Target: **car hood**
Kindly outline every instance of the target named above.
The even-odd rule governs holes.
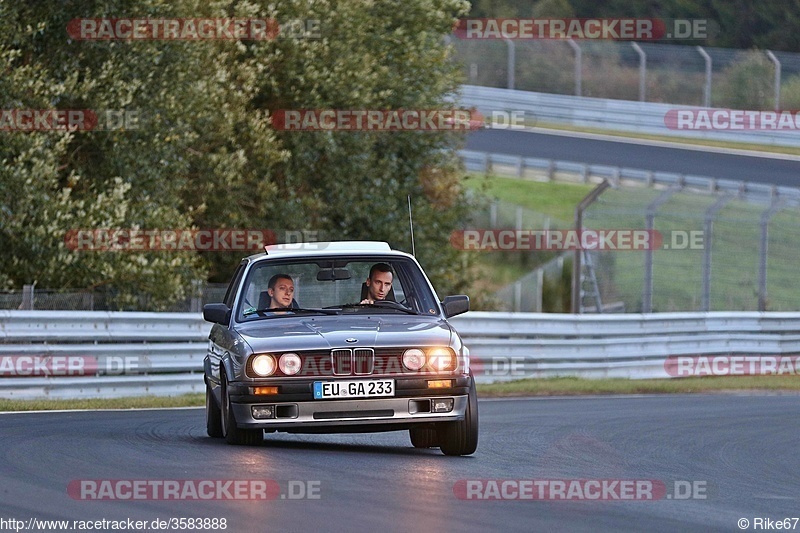
[[[452,330],[446,321],[438,317],[382,315],[298,317],[267,319],[246,324],[236,327],[239,333],[255,352],[294,350],[311,350],[336,348],[450,345]]]

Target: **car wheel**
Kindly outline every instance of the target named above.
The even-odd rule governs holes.
[[[439,446],[437,431],[435,429],[424,427],[409,428],[410,439],[412,444],[415,448],[434,448]]]
[[[221,427],[222,433],[228,444],[241,445],[255,445],[263,442],[263,430],[257,429],[247,429],[237,427],[229,396],[227,390],[227,379],[224,373],[221,373],[221,384],[222,388],[221,395],[222,400],[221,413]]]
[[[441,451],[446,455],[470,455],[476,451],[478,442],[478,430],[479,426],[478,415],[477,395],[474,378],[471,376],[472,383],[469,390],[467,407],[464,420],[460,421],[441,423],[437,430]]]
[[[210,386],[206,383],[206,400],[205,409],[207,434],[211,437],[218,438],[223,437],[221,415],[221,411],[214,397]]]

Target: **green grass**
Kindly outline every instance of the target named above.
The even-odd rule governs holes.
[[[517,221],[516,205],[523,208],[522,225],[523,229],[541,229],[549,221],[550,228],[566,228],[572,226],[575,206],[593,189],[593,185],[563,183],[550,183],[473,173],[464,178],[464,184],[472,191],[501,201],[497,213],[497,223],[499,227],[514,227]],[[529,273],[539,265],[554,257],[555,253],[485,252],[475,252],[479,273],[478,280],[473,288],[475,294],[492,294]],[[488,228],[488,218],[485,214],[472,221],[473,227],[480,228]]]
[[[465,186],[476,191],[481,191],[489,197],[514,204],[569,224],[574,218],[575,206],[596,186],[585,184],[577,184],[535,181],[489,175],[472,174],[464,179]]]
[[[760,218],[767,206],[734,199],[718,213],[714,222],[712,236],[710,310],[756,310],[758,306],[758,278],[760,243]],[[551,227],[571,227],[575,207],[594,185],[543,182],[493,176],[472,175],[464,179],[467,187],[503,201],[497,218],[506,224],[513,219],[514,203],[525,208],[524,229],[540,229],[545,216],[551,217]],[[695,310],[701,307],[704,251],[700,249],[658,249],[653,254],[653,310],[661,312]],[[800,250],[795,246],[796,235],[800,233],[800,209],[786,207],[773,217],[769,230],[769,256],[767,264],[767,309],[773,311],[795,311],[800,301],[800,286],[796,282],[796,265],[800,258]],[[607,190],[584,214],[585,227],[598,229],[645,228],[645,208],[663,192],[642,186]],[[610,251],[600,253],[597,268],[606,302],[623,301],[629,313],[640,311],[643,291],[645,253],[637,251]],[[674,195],[658,209],[654,228],[667,238],[674,231],[703,231],[705,211],[717,200],[716,196],[695,192],[682,192]],[[484,288],[497,290],[536,267],[535,254],[524,257],[506,253],[481,253],[478,261],[484,273],[483,279],[497,280],[495,284]]]
[[[730,376],[640,380],[618,379],[586,379],[569,377],[521,380],[503,383],[477,384],[478,393],[480,398],[502,397],[625,394],[699,393],[741,391],[800,391],[800,380],[797,376],[780,375],[776,376]],[[196,393],[171,397],[158,397],[152,396],[106,399],[60,400],[12,400],[0,399],[0,411],[30,411],[86,409],[121,409],[188,407],[203,407],[205,395]]]
[[[194,393],[178,396],[163,397],[153,396],[131,397],[108,399],[100,399],[92,398],[72,400],[22,400],[0,399],[0,411],[25,411],[48,410],[77,409],[130,409],[153,408],[186,407],[203,406],[205,402],[205,394]]]

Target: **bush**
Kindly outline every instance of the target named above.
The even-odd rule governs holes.
[[[754,110],[761,109],[771,109],[774,105],[773,97],[774,93],[774,66],[762,52],[754,50],[746,53],[744,59],[731,65],[719,74],[716,79],[716,83],[712,87],[712,106],[717,107],[723,107]]]

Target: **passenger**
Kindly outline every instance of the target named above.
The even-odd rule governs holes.
[[[270,299],[269,309],[288,308],[292,306],[294,290],[294,284],[292,278],[286,274],[276,274],[270,278],[267,291]]]

